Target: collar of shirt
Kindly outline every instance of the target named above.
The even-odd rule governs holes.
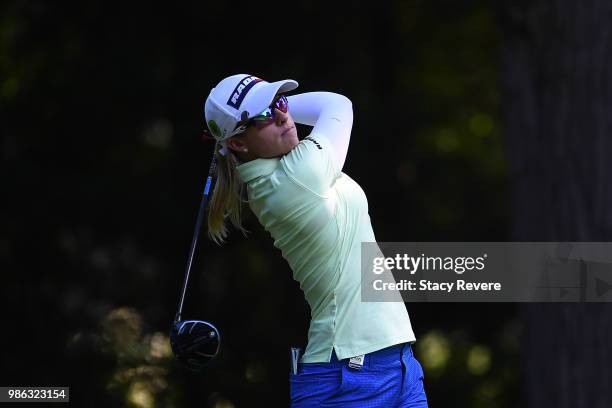
[[[236,166],[236,170],[238,171],[239,175],[243,182],[248,183],[252,180],[258,177],[265,176],[270,174],[278,167],[280,160],[279,158],[272,158],[268,159],[260,158]]]

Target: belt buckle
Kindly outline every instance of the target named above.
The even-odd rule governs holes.
[[[350,358],[348,364],[349,367],[356,370],[360,370],[363,366],[364,360],[365,355],[361,355]]]

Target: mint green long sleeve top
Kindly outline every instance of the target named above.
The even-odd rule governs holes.
[[[396,302],[361,302],[361,242],[376,242],[368,211],[368,203],[365,193],[357,183],[342,171],[349,144],[353,117],[351,101],[344,96],[328,92],[312,92],[289,96],[289,111],[296,122],[313,126],[312,133],[281,158],[257,159],[236,166],[240,177],[246,183],[250,208],[263,226],[271,235],[276,246],[290,265],[294,279],[298,281],[311,310],[311,318],[306,349],[301,359],[303,363],[329,362],[334,349],[339,360],[361,355],[400,343],[416,341],[406,307],[399,296]]]

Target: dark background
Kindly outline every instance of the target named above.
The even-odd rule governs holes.
[[[605,45],[584,51],[610,59],[609,32],[592,28],[593,36],[564,47],[587,23],[568,25],[577,11],[551,1],[489,3],[485,1],[312,2],[284,3],[184,2],[169,4],[87,2],[59,4],[41,1],[5,1],[0,7],[0,117],[3,199],[0,227],[3,315],[0,385],[70,386],[73,406],[214,407],[288,406],[289,346],[305,346],[310,310],[285,261],[249,211],[245,211],[248,239],[233,230],[228,243],[220,247],[202,239],[195,262],[184,316],[212,321],[223,334],[223,352],[205,375],[194,375],[176,365],[166,337],[175,310],[198,205],[213,146],[201,139],[204,100],[213,86],[226,75],[247,72],[271,81],[292,77],[300,83],[299,92],[324,90],[341,93],[352,99],[355,117],[351,145],[344,170],[364,188],[378,241],[609,240],[610,220],[600,235],[546,234],[536,221],[550,211],[568,218],[572,211],[546,196],[534,197],[516,188],[529,172],[508,162],[549,160],[540,152],[556,151],[558,127],[546,125],[558,114],[573,117],[572,107],[590,99],[597,108],[612,95],[607,78],[601,102],[588,93],[559,111],[542,109],[564,99],[555,96],[572,72],[591,72],[592,60],[554,81],[555,62],[580,55],[585,43]],[[524,311],[514,304],[443,304],[409,303],[408,308],[417,338],[415,351],[424,368],[426,389],[431,407],[522,407],[543,379],[532,375],[527,385],[524,344],[525,330],[549,319]],[[549,135],[547,146],[522,151],[524,135]],[[610,15],[608,2],[588,2],[587,16]],[[603,176],[576,195],[587,197],[607,184]],[[552,171],[530,187],[533,195],[557,177]],[[591,222],[612,219],[602,203]],[[532,89],[536,99],[526,104],[520,90]],[[578,331],[580,317],[559,330]],[[596,149],[580,156],[584,163],[595,157]],[[611,358],[600,335],[596,346]],[[543,53],[554,42],[560,55]],[[530,55],[524,67],[516,55]],[[610,316],[609,310],[597,309],[597,316]],[[539,61],[550,61],[549,69],[540,69]],[[564,384],[551,381],[551,393]],[[530,215],[533,202],[542,212]],[[604,141],[608,126],[597,133]],[[591,119],[606,119],[605,110]],[[519,126],[534,120],[536,128]],[[582,364],[581,373],[596,368]],[[574,123],[573,132],[580,133],[580,123]],[[561,305],[549,305],[554,315]]]

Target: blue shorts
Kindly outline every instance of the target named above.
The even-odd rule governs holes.
[[[338,360],[333,350],[330,363],[298,363],[298,374],[290,373],[290,388],[291,408],[310,407],[336,407],[427,408],[427,401],[423,383],[423,371],[419,362],[414,358],[410,343],[403,343],[373,352],[365,355],[362,367],[358,370],[348,366],[349,359]]]

